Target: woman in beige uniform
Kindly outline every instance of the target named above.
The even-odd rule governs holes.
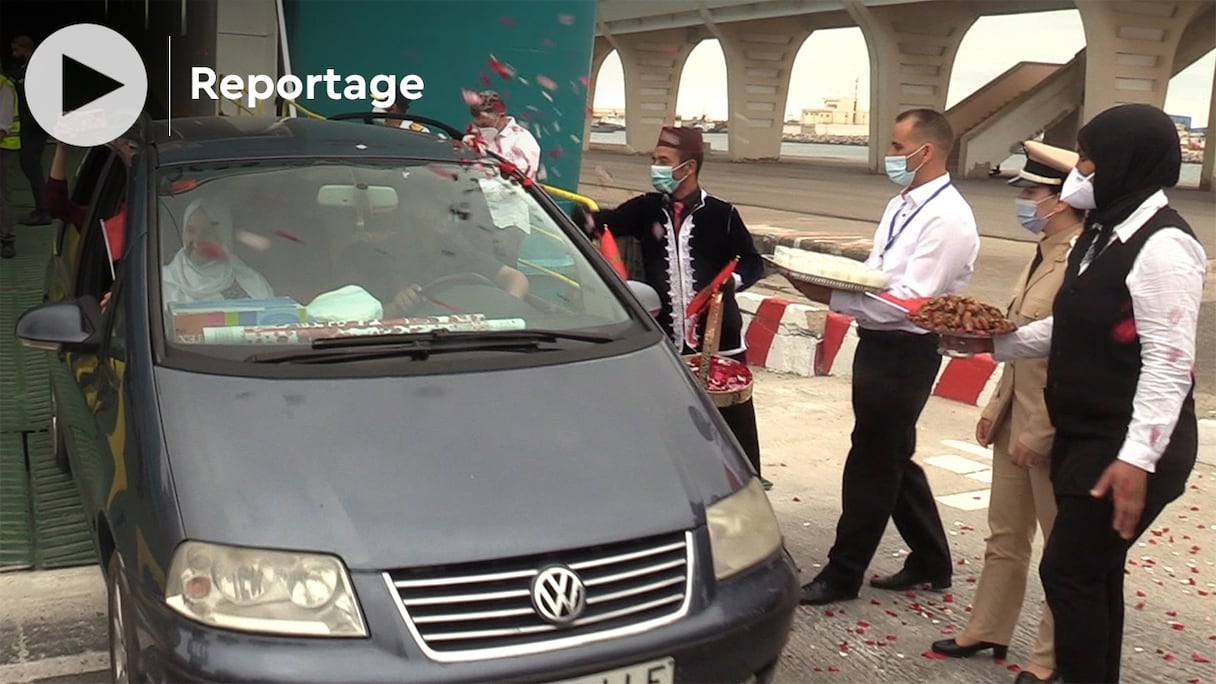
[[[992,444],[994,468],[988,519],[991,532],[968,626],[959,636],[933,643],[933,651],[949,657],[966,657],[991,648],[994,657],[1004,659],[1022,607],[1036,527],[1042,527],[1044,539],[1050,534],[1056,509],[1047,460],[1054,434],[1044,402],[1047,359],[1012,361],[1005,366],[998,389],[983,411],[976,428],[976,438],[982,446]],[[1027,163],[1010,184],[1022,188],[1017,200],[1017,219],[1026,229],[1040,236],[1035,258],[1021,275],[1008,312],[1010,320],[1019,326],[1050,315],[1055,295],[1062,283],[1070,250],[1082,229],[1083,214],[1059,200],[1062,183],[1079,159],[1077,153],[1032,141],[1024,143]],[[1054,673],[1053,625],[1050,612],[1044,607],[1033,652],[1015,682],[1022,684],[1053,680]]]

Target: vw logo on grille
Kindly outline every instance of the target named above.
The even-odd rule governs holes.
[[[586,605],[586,591],[583,582],[575,572],[564,566],[552,566],[542,570],[533,581],[531,590],[533,607],[541,618],[552,624],[563,625],[571,623],[583,613]]]

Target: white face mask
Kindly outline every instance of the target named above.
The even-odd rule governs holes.
[[[479,127],[479,131],[482,137],[488,142],[493,141],[497,136],[499,132],[496,127]]]
[[[1094,195],[1094,189],[1092,181],[1094,173],[1083,177],[1075,167],[1070,172],[1063,184],[1061,191],[1060,200],[1078,210],[1090,210],[1096,208],[1096,201]]]

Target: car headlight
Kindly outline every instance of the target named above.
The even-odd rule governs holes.
[[[320,554],[298,553],[226,546],[188,540],[178,547],[171,563],[166,590],[166,603],[176,611],[193,620],[223,628],[260,633],[314,636],[366,637],[368,633],[345,567],[337,557]]]
[[[706,511],[715,576],[719,580],[725,579],[755,565],[772,555],[782,545],[782,536],[776,517],[758,478],[752,478],[749,484],[727,497],[709,506]]]

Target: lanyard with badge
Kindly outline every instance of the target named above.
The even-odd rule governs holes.
[[[918,215],[924,208],[948,188],[952,186],[952,183],[947,183],[930,195],[928,199],[922,204],[903,222],[898,231],[895,231],[895,223],[896,219],[906,205],[906,201],[901,207],[892,217],[888,227],[888,238],[879,258],[884,258],[886,254],[908,226]]]

